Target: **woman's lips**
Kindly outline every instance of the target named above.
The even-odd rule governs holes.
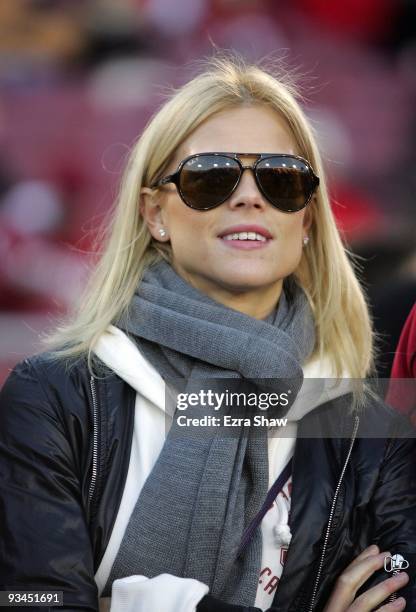
[[[271,233],[267,229],[261,225],[251,224],[241,224],[237,225],[234,225],[227,228],[220,232],[218,236],[221,238],[224,238],[233,234],[238,234],[242,233],[249,234],[258,234],[263,237],[267,239],[272,239],[273,237]]]
[[[221,239],[223,244],[231,248],[235,249],[246,250],[250,250],[261,249],[266,248],[270,241],[269,239],[264,242],[257,241],[253,241],[245,240],[247,241],[237,240],[227,240]]]
[[[237,225],[228,228],[219,234],[219,237],[225,245],[235,249],[246,250],[260,249],[266,247],[272,238],[270,232],[263,227],[258,225]]]

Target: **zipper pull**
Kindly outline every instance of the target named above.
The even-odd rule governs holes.
[[[384,560],[384,568],[386,572],[393,573],[394,575],[403,570],[407,569],[409,567],[409,563],[401,554],[396,554],[392,556],[386,556]]]

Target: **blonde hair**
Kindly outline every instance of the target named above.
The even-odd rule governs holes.
[[[87,286],[77,311],[71,321],[60,326],[44,340],[44,345],[56,356],[65,357],[87,355],[90,366],[94,344],[110,323],[125,313],[146,267],[163,257],[169,259],[169,251],[152,238],[140,213],[138,206],[140,190],[160,177],[180,145],[197,126],[217,112],[237,106],[256,104],[267,105],[285,119],[293,134],[300,155],[309,160],[320,180],[320,185],[311,204],[312,222],[308,247],[304,249],[299,265],[293,274],[306,293],[313,309],[316,324],[317,340],[312,357],[328,357],[338,377],[348,372],[351,378],[364,378],[373,369],[373,336],[366,300],[336,226],[330,205],[322,163],[313,130],[300,106],[296,89],[288,81],[285,74],[278,75],[257,65],[249,65],[233,55],[223,54],[210,59],[204,71],[175,92],[150,121],[132,149],[123,176],[118,196],[105,229],[104,248]]]

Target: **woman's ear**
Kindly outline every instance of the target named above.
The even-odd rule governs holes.
[[[313,216],[312,208],[309,204],[306,208],[305,213],[303,220],[303,228],[304,228],[306,235],[312,226]],[[311,203],[312,205],[312,202],[315,203],[315,200],[313,199]]]
[[[156,191],[144,186],[140,191],[139,204],[139,210],[153,238],[161,242],[165,242],[169,240],[167,229],[164,223],[164,216],[162,207],[161,207],[159,199],[155,192]]]

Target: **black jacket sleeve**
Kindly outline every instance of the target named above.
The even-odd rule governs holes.
[[[387,442],[385,455],[376,489],[372,498],[371,516],[374,527],[374,543],[378,544],[381,551],[389,551],[392,555],[401,554],[410,565],[405,571],[409,574],[410,580],[406,587],[397,592],[397,596],[404,596],[407,602],[406,609],[416,610],[416,521],[415,504],[416,482],[416,440],[412,438],[393,438]],[[363,591],[392,575],[381,570],[374,575],[364,586]]]
[[[97,589],[94,581],[93,560],[88,528],[80,496],[80,477],[77,459],[65,429],[66,425],[58,401],[47,392],[31,363],[27,360],[15,367],[0,394],[0,590],[44,590],[62,591],[64,606],[57,608],[63,611],[74,610],[88,612],[96,612],[98,608]]]

